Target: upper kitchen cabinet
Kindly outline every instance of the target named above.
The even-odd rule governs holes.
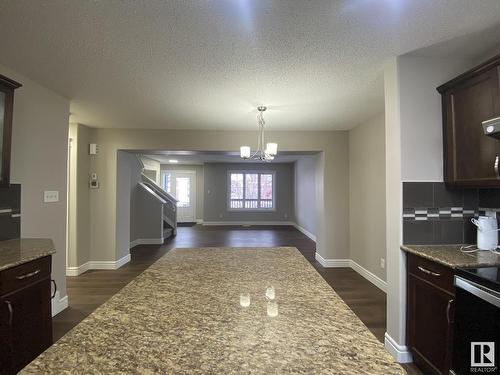
[[[484,187],[491,186],[500,186],[500,177],[498,173],[498,161],[500,157],[500,140],[491,137],[484,134],[482,123],[486,121],[500,116],[500,95],[499,91],[500,79],[500,55],[436,88],[442,96],[444,161],[444,181],[453,185]]]
[[[14,96],[14,90],[22,86],[18,83],[4,76],[0,75],[0,187],[8,187],[10,182],[10,166],[11,144],[12,125]]]

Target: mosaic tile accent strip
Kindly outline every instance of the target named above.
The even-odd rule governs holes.
[[[403,212],[403,216],[404,220],[414,220],[418,221],[437,220],[443,219],[466,218],[470,218],[479,216],[479,211],[475,209],[459,207],[446,207],[444,208],[404,208]]]

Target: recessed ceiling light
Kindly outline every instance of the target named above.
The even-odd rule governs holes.
[[[167,161],[170,163],[178,163],[178,160],[174,159],[171,159]]]

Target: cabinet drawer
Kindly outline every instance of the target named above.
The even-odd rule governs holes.
[[[4,295],[6,294],[22,288],[25,286],[45,278],[50,277],[51,273],[51,256],[47,256],[42,258],[31,261],[9,269],[0,272],[0,295]]]
[[[454,279],[454,273],[452,269],[427,259],[408,253],[407,252],[408,262],[408,272],[414,276],[429,282],[436,286],[441,288],[455,295],[455,290],[453,281]]]

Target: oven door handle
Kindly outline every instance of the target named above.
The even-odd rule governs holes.
[[[459,276],[455,276],[455,286],[464,290],[483,300],[484,301],[489,303],[499,308],[500,308],[500,293],[471,281],[463,278]]]

